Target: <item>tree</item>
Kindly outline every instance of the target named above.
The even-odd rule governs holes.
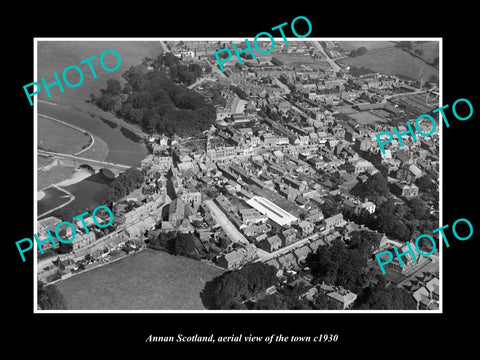
[[[255,262],[246,265],[240,269],[227,272],[213,280],[213,289],[212,296],[215,309],[226,309],[233,301],[242,302],[248,299],[269,287],[275,284],[278,280],[276,276],[276,271],[275,267],[259,262]]]
[[[59,242],[59,245],[57,249],[57,253],[62,254],[71,253],[69,252],[73,251],[73,247],[72,243],[67,243]]]
[[[415,183],[419,188],[420,192],[432,193],[437,192],[438,189],[437,186],[432,179],[429,174],[426,174],[416,180]]]
[[[114,96],[115,95],[119,95],[122,91],[121,85],[119,81],[116,79],[109,79],[107,82],[107,88],[104,92]]]
[[[359,47],[356,51],[357,55],[359,56],[364,55],[367,51],[368,50],[364,47]]]
[[[421,49],[415,49],[414,51],[417,55],[422,56],[423,54],[423,50]]]
[[[63,295],[57,288],[55,284],[45,286],[41,281],[37,281],[37,294],[38,304],[42,310],[55,310],[66,309],[66,304],[65,299]]]
[[[181,233],[175,238],[174,247],[174,255],[188,256],[186,257],[191,256],[195,253],[196,249],[195,244],[195,237],[193,234],[189,233],[183,234],[185,233]]]

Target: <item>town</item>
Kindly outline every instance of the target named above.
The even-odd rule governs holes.
[[[418,247],[432,256],[424,256],[414,249],[402,259],[391,259],[380,271],[375,256],[393,249],[406,253],[406,241],[439,226],[438,192],[439,180],[439,128],[431,130],[432,124],[415,124],[424,133],[432,133],[430,137],[390,139],[388,149],[381,149],[375,135],[394,126],[402,133],[406,133],[405,123],[438,107],[439,95],[438,78],[418,80],[356,68],[331,60],[349,55],[335,42],[297,39],[258,54],[254,57],[242,52],[243,61],[233,58],[224,61],[220,72],[214,54],[219,48],[233,46],[233,41],[167,41],[165,52],[157,59],[147,59],[127,75],[131,95],[147,76],[153,80],[156,72],[174,73],[185,88],[199,95],[216,110],[213,124],[193,134],[172,134],[167,126],[147,124],[151,131],[143,138],[150,152],[138,168],[131,168],[114,179],[131,187],[106,206],[113,210],[113,221],[108,228],[94,229],[92,217],[83,219],[91,231],[87,232],[78,224],[75,241],[61,246],[62,252],[51,250],[38,255],[37,279],[48,285],[147,248],[189,257],[226,271],[224,275],[253,271],[262,272],[263,266],[271,266],[274,275],[253,293],[229,294],[229,298],[216,302],[216,309],[275,309],[272,298],[293,299],[293,308],[338,310],[353,309],[376,309],[372,293],[381,291],[403,299],[401,303],[387,303],[395,309],[434,310],[439,309],[439,255],[429,241],[420,241]],[[45,230],[65,220],[53,214],[38,220],[37,235],[46,237]],[[270,42],[258,40],[258,48],[270,48]],[[299,63],[292,59],[308,57],[312,62]]]

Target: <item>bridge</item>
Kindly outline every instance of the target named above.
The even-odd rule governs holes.
[[[48,156],[58,160],[59,164],[68,166],[81,167],[86,168],[95,173],[106,169],[110,170],[116,177],[119,174],[132,167],[131,166],[110,162],[97,160],[85,158],[73,155],[42,150],[38,149],[38,154]]]

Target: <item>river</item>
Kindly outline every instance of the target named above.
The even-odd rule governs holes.
[[[145,158],[148,152],[143,141],[136,142],[122,133],[121,126],[112,127],[112,122],[104,121],[98,117],[92,117],[88,113],[63,105],[58,105],[42,102],[38,102],[38,113],[52,117],[77,126],[91,133],[105,141],[108,147],[108,155],[103,160],[136,167],[140,165],[142,159]],[[71,185],[62,187],[74,195],[75,199],[67,206],[79,214],[90,208],[103,203],[106,199],[106,190],[110,180],[100,174],[96,174]],[[56,189],[49,188],[45,192],[45,197],[37,202],[38,214],[41,214],[69,200],[64,193]]]
[[[99,117],[93,117],[87,113],[64,105],[55,105],[43,102],[38,102],[38,114],[46,115],[77,126],[99,137],[106,142],[109,150],[106,159],[101,159],[111,162],[133,166],[139,166],[142,159],[145,158],[148,152],[143,141],[137,143],[123,134],[120,126],[113,128],[106,121],[102,121]]]

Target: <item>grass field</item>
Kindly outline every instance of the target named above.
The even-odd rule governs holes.
[[[327,61],[322,60],[318,59],[314,59],[313,57],[308,55],[286,54],[274,54],[275,59],[276,58],[286,65],[295,66],[307,65],[310,66],[321,69],[329,69],[330,67]]]
[[[429,62],[433,62],[433,61],[435,57],[439,57],[439,42],[435,41],[431,41],[422,43],[413,46],[413,50],[419,49],[423,50],[423,54],[420,56],[424,59]]]
[[[107,80],[112,78],[120,80],[123,85],[125,81],[121,76],[130,66],[140,64],[144,57],[149,56],[156,58],[161,52],[159,41],[77,41],[38,41],[38,80],[44,77],[47,84],[54,81],[54,75],[55,71],[61,79],[63,71],[67,66],[75,65],[82,69],[84,77],[83,82],[77,88],[71,88],[62,83],[64,87],[63,94],[57,85],[50,88],[52,98],[48,98],[46,91],[41,91],[37,96],[41,99],[56,103],[79,106],[84,105],[90,94],[106,86]],[[121,58],[121,66],[113,72],[106,72],[101,66],[99,60],[101,53],[109,49],[115,50]],[[111,53],[104,56],[105,67],[113,68],[116,64],[116,57]],[[94,78],[87,64],[80,64],[80,62],[95,55],[96,59],[92,60],[92,65],[97,75],[97,79]],[[66,75],[70,83],[75,84],[80,79],[77,71],[71,70]]]
[[[356,57],[339,60],[339,62],[358,67],[364,67],[376,72],[387,74],[406,76],[410,78],[419,80],[423,74],[424,79],[428,79],[432,75],[438,76],[438,70],[433,67],[428,65],[423,61],[398,48],[391,48],[389,49],[381,50]]]
[[[91,140],[90,136],[81,131],[58,122],[38,115],[38,145],[39,147],[50,151],[69,154],[75,154],[90,144]]]
[[[375,124],[383,123],[387,122],[387,121],[378,116],[375,115],[367,111],[363,111],[361,112],[360,112],[348,114],[348,116],[352,118],[357,122],[362,125],[368,124],[372,124],[377,123]]]
[[[172,256],[166,253],[147,249],[111,264],[77,275],[57,283],[57,287],[65,297],[67,306],[69,310],[176,310],[204,310],[205,308],[200,298],[200,294],[206,283],[224,272],[220,269],[188,258]]]
[[[374,50],[383,48],[396,45],[393,43],[395,42],[387,41],[335,41],[339,46],[339,47],[348,51],[355,50],[360,47],[364,47],[368,50]]]

